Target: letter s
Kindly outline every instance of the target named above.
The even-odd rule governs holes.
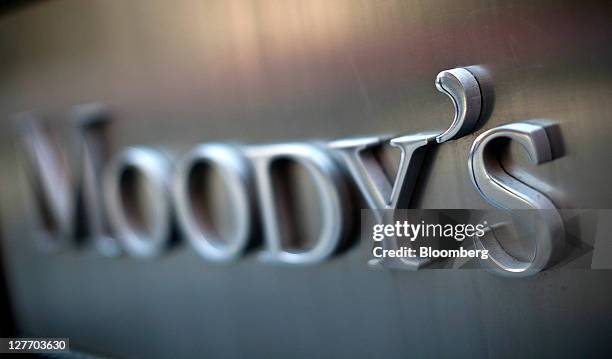
[[[509,255],[496,240],[476,238],[476,242],[480,249],[487,249],[489,253],[488,264],[497,271],[510,276],[530,276],[549,266],[557,259],[563,250],[564,242],[564,229],[563,222],[553,202],[543,194],[516,179],[504,171],[490,145],[493,140],[504,138],[516,141],[522,145],[528,153],[531,160],[537,164],[552,160],[550,143],[544,126],[532,123],[520,122],[497,127],[487,131],[478,136],[474,142],[470,151],[468,166],[471,179],[476,189],[489,203],[498,208],[506,210],[526,209],[537,210],[538,221],[536,226],[535,245],[535,252],[531,261],[521,261]],[[511,211],[512,216],[517,212]],[[533,214],[534,210],[528,213]]]

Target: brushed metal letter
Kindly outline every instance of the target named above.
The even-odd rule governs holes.
[[[84,218],[86,234],[94,243],[99,252],[104,255],[113,256],[119,254],[119,248],[114,239],[110,237],[106,216],[102,208],[101,186],[100,179],[108,151],[106,129],[110,121],[105,107],[100,104],[86,104],[73,107],[71,114],[76,129],[74,138],[76,145],[76,153],[72,160],[74,171],[70,171],[69,160],[51,134],[38,117],[32,113],[23,113],[16,116],[16,123],[21,133],[21,139],[25,155],[25,163],[35,196],[37,207],[43,226],[37,230],[37,238],[44,249],[54,251],[64,247],[76,233],[77,218]],[[76,216],[78,203],[83,204],[81,217]]]
[[[168,175],[171,169],[169,159],[162,153],[152,149],[143,147],[128,147],[116,156],[105,170],[104,183],[104,194],[106,209],[114,232],[126,252],[136,257],[151,257],[161,254],[170,244],[173,218]],[[146,204],[138,203],[141,198]],[[136,195],[141,195],[138,199],[132,197]]]
[[[343,173],[327,149],[316,144],[298,143],[269,145],[253,147],[249,151],[249,157],[253,160],[259,197],[260,208],[262,212],[265,248],[260,258],[265,261],[290,264],[311,264],[320,262],[331,256],[338,248],[344,236],[349,219],[348,206],[350,200]],[[313,179],[316,189],[316,194],[321,205],[321,226],[320,233],[313,248],[307,250],[295,252],[286,250],[283,246],[281,240],[282,233],[277,198],[278,194],[273,185],[271,177],[272,164],[279,159],[289,159],[301,165]]]
[[[86,227],[87,235],[101,255],[112,257],[121,254],[121,248],[117,240],[112,236],[109,222],[105,211],[102,190],[102,176],[105,165],[109,158],[108,133],[109,118],[105,108],[98,104],[86,104],[73,107],[71,115],[78,131],[77,141],[79,141],[77,151],[82,153],[83,159],[80,163],[82,167],[79,173],[81,173],[79,188],[84,209],[84,216],[86,220]]]
[[[528,153],[532,161],[537,164],[546,162],[552,159],[549,139],[543,126],[525,122],[500,126],[487,131],[478,136],[474,142],[470,151],[468,166],[472,182],[482,197],[495,207],[506,210],[524,209],[537,210],[539,227],[535,237],[535,254],[530,262],[520,261],[508,254],[493,236],[489,236],[482,240],[476,239],[476,244],[482,249],[488,249],[490,254],[487,262],[496,272],[511,276],[527,276],[532,275],[546,268],[558,258],[564,248],[564,227],[563,222],[553,202],[543,194],[514,178],[504,170],[489,145],[496,139],[504,138],[516,141],[522,145]]]
[[[454,68],[454,69],[442,71],[437,76],[435,81],[436,87],[439,91],[449,96],[453,103],[455,108],[455,113],[454,118],[449,128],[435,138],[438,143],[442,143],[452,139],[457,139],[471,132],[474,128],[479,119],[481,113],[482,103],[481,91],[480,86],[476,78],[471,72],[464,68]]]
[[[174,182],[174,197],[179,227],[186,238],[197,252],[205,258],[212,261],[223,262],[235,260],[241,256],[247,248],[253,233],[254,221],[253,214],[254,204],[252,171],[248,160],[238,147],[225,144],[205,144],[196,147],[188,153],[184,157],[179,163]],[[196,218],[192,204],[193,196],[190,189],[190,185],[196,166],[205,166],[210,170],[214,170],[218,172],[222,179],[232,203],[228,204],[232,210],[233,230],[229,237],[223,239],[201,219]]]
[[[33,113],[21,113],[14,118],[21,135],[21,142],[24,155],[24,163],[28,178],[30,180],[41,224],[40,228],[36,228],[36,241],[44,251],[54,252],[65,248],[70,241],[75,232],[74,212],[75,208],[75,198],[73,176],[69,169],[66,158],[53,140],[49,131]]]
[[[344,161],[369,207],[374,210],[378,221],[384,221],[384,211],[375,210],[388,210],[408,207],[425,153],[426,148],[434,142],[438,133],[419,133],[395,138],[390,141],[391,145],[400,149],[401,153],[399,168],[395,179],[392,184],[372,152],[373,148],[381,145],[385,139],[380,137],[372,137],[338,140],[329,144],[330,148],[336,150]],[[430,262],[429,258],[387,258],[381,259],[374,259],[369,263],[374,266],[397,267],[397,268],[415,270]],[[383,249],[398,249],[398,243],[393,238],[382,241]]]

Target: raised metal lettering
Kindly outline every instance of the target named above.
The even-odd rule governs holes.
[[[491,146],[492,142],[500,138],[504,138],[516,141],[522,145],[528,153],[532,161],[537,164],[552,160],[550,143],[544,127],[538,124],[523,122],[496,127],[481,134],[474,142],[470,151],[468,166],[472,181],[476,189],[489,203],[498,208],[509,210],[541,210],[536,212],[538,218],[535,238],[535,252],[531,261],[520,261],[509,255],[493,236],[488,236],[482,240],[476,240],[477,245],[481,248],[489,250],[490,255],[487,263],[499,273],[515,276],[523,276],[532,275],[544,269],[554,262],[561,255],[564,245],[564,226],[561,218],[553,202],[542,193],[514,178],[504,170]]]
[[[236,146],[225,144],[208,144],[198,146],[184,156],[177,167],[174,183],[174,198],[180,230],[196,251],[206,259],[219,262],[235,260],[241,256],[248,246],[253,233],[255,219],[253,214],[255,205],[253,177],[250,164],[245,156]],[[196,213],[194,201],[202,200],[201,196],[197,195],[192,185],[194,181],[202,181],[203,171],[217,171],[221,178],[229,196],[230,203],[226,204],[231,209],[233,225],[232,231],[227,238],[223,238],[212,228],[211,221],[202,210]]]
[[[319,262],[331,256],[338,248],[345,234],[349,220],[350,200],[346,186],[344,175],[336,162],[327,149],[319,145],[303,143],[258,146],[251,149],[248,154],[253,160],[256,176],[260,208],[262,212],[265,248],[261,256],[262,260],[266,261],[293,264],[310,264]],[[320,212],[321,226],[317,240],[312,248],[302,251],[289,251],[282,246],[282,225],[279,221],[281,210],[278,206],[278,189],[274,188],[271,178],[271,171],[273,162],[282,159],[288,159],[297,163],[305,169],[314,181],[317,198],[320,204]]]

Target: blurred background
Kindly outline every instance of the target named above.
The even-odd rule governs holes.
[[[612,141],[612,7],[605,1],[301,0],[201,0],[94,0],[4,1],[0,2],[0,284],[0,336],[69,337],[73,349],[107,357],[333,358],[478,357],[603,357],[611,351],[612,272],[591,270],[550,270],[528,279],[508,280],[480,271],[429,270],[416,272],[371,271],[366,265],[372,243],[359,243],[330,261],[312,267],[278,267],[259,262],[253,254],[235,263],[220,266],[205,261],[184,241],[161,257],[142,261],[126,256],[109,260],[85,244],[55,255],[42,254],[34,245],[35,207],[26,175],[18,161],[14,113],[37,110],[57,133],[60,143],[69,144],[72,124],[66,113],[76,104],[104,102],[112,112],[111,146],[114,153],[127,145],[149,145],[178,155],[197,144],[216,141],[254,144],[381,134],[404,134],[445,129],[453,117],[452,103],[435,89],[434,78],[440,70],[472,65],[487,76],[492,88],[487,120],[472,134],[438,147],[427,156],[411,208],[488,208],[468,178],[467,155],[476,135],[504,123],[543,118],[558,122],[563,140],[563,156],[539,166],[531,164],[520,149],[513,146],[502,156],[507,170],[526,182],[538,179],[539,188],[561,208],[592,209],[612,208]]]

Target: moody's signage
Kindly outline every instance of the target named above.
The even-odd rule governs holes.
[[[463,67],[441,72],[436,79],[436,88],[452,99],[457,113],[446,131],[408,134],[390,138],[378,136],[340,139],[329,142],[301,142],[245,146],[226,143],[199,144],[174,162],[164,153],[149,147],[128,147],[109,159],[105,133],[107,118],[102,107],[91,105],[76,106],[72,114],[76,119],[78,150],[68,167],[63,152],[52,135],[32,113],[20,114],[17,120],[21,133],[27,167],[40,219],[41,242],[49,249],[60,249],[83,230],[103,255],[114,256],[123,251],[135,257],[159,256],[169,247],[175,227],[205,260],[217,262],[237,261],[261,237],[263,245],[258,255],[262,261],[298,265],[316,264],[336,253],[355,224],[350,222],[357,204],[350,200],[352,191],[357,190],[380,222],[388,211],[408,207],[425,153],[435,146],[443,146],[471,132],[479,120],[482,104],[481,87],[473,74]],[[514,260],[498,242],[477,240],[480,248],[488,251],[487,261],[501,272],[519,275],[533,274],[547,267],[558,258],[564,242],[564,226],[556,207],[546,196],[508,174],[499,163],[495,150],[498,139],[516,141],[522,145],[534,162],[540,163],[552,160],[550,143],[544,124],[535,122],[517,122],[487,130],[476,138],[470,150],[467,166],[475,190],[495,208],[543,210],[533,256],[529,261]],[[303,248],[289,247],[284,239],[288,234],[284,205],[292,198],[282,198],[287,177],[275,175],[277,163],[287,160],[310,175],[319,206],[316,237],[311,245]],[[220,178],[227,194],[223,207],[211,210],[203,204],[201,184],[212,174]],[[374,152],[386,144],[402,151],[396,177],[390,180]],[[375,264],[387,268],[419,269],[432,258],[417,256],[409,258],[387,258]],[[212,223],[211,213],[222,210],[231,213],[231,230],[220,233]],[[399,245],[397,241],[388,239],[380,242],[380,253],[388,253]]]

